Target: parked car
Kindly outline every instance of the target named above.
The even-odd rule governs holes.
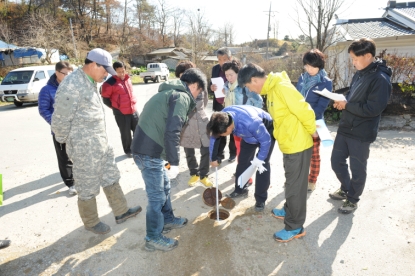
[[[35,66],[16,69],[9,72],[2,81],[0,85],[0,101],[5,102],[13,102],[15,106],[19,107],[23,105],[23,103],[38,103],[38,96],[41,88],[45,86],[50,77],[54,74],[55,70],[55,65],[49,65],[47,66]]]
[[[147,71],[145,72],[140,73],[140,77],[143,78],[143,79],[146,84],[150,80],[154,82],[159,82],[162,78],[166,81],[168,80],[169,74],[169,70],[166,64],[164,63],[149,63],[147,66]]]

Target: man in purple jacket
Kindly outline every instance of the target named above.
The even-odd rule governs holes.
[[[271,156],[275,143],[275,139],[272,134],[273,132],[273,121],[270,115],[261,109],[252,106],[242,105],[238,106],[230,106],[223,109],[222,112],[214,112],[207,127],[211,137],[210,141],[211,167],[218,167],[218,149],[221,137],[232,134],[242,138],[240,153],[236,170],[235,185],[235,189],[228,197],[235,198],[248,195],[247,184],[242,189],[238,183],[238,178],[251,164],[257,167],[255,190],[254,196],[256,200],[255,209],[258,212],[263,211],[267,197],[267,191],[270,185],[270,173],[271,173],[269,160]],[[255,156],[257,147],[259,150]]]
[[[38,107],[40,115],[44,118],[46,122],[50,125],[53,112],[54,112],[55,95],[59,85],[65,77],[73,71],[73,69],[69,62],[63,61],[59,61],[55,66],[55,72],[50,78],[46,86],[42,88],[39,94],[38,101]],[[57,142],[53,133],[52,132],[52,136],[55,148],[58,161],[59,169],[62,179],[65,184],[69,189],[69,195],[76,195],[77,192],[74,186],[74,182],[72,170],[73,165],[66,152],[66,144],[61,144]]]

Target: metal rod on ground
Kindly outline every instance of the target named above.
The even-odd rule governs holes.
[[[217,221],[219,221],[219,203],[218,188],[218,171],[217,167],[215,168],[216,174],[216,209],[217,217]]]

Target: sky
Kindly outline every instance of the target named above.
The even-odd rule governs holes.
[[[286,34],[291,38],[297,38],[301,33],[294,20],[296,14],[293,0],[254,0],[249,1],[243,0],[181,0],[177,1],[170,0],[175,7],[180,7],[189,10],[200,11],[208,21],[213,29],[217,29],[222,26],[227,22],[231,22],[236,30],[234,43],[238,44],[256,39],[267,39],[268,14],[270,3],[272,12],[270,22],[271,27],[270,38],[274,38],[274,29],[278,29],[278,35],[278,39],[283,39]],[[337,14],[340,19],[370,18],[377,17],[381,17],[384,11],[382,8],[386,7],[388,0],[346,0]],[[399,0],[396,2],[404,2]],[[273,27],[278,25],[278,28]]]

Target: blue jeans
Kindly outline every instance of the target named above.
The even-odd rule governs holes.
[[[148,203],[146,213],[146,233],[148,238],[152,239],[156,239],[160,237],[164,226],[164,224],[170,223],[174,221],[174,216],[171,204],[170,195],[170,181],[164,168],[164,161],[158,158],[154,158],[147,155],[139,154],[133,154],[135,163],[141,171],[142,177],[145,183],[145,187],[148,199]]]

